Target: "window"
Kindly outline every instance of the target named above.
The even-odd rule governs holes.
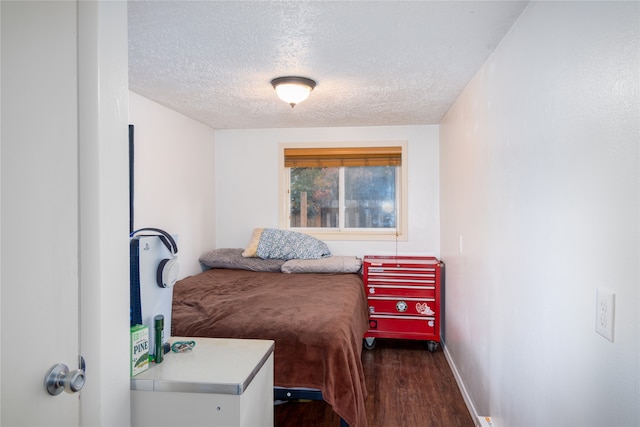
[[[406,142],[378,142],[377,143],[342,145],[326,147],[291,145],[281,146],[281,188],[282,206],[280,227],[310,233],[326,239],[377,239],[381,240],[402,238],[406,214],[402,198],[406,177],[406,165],[403,169],[403,160],[406,150]]]

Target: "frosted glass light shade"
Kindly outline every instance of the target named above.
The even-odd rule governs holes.
[[[308,78],[293,76],[287,77],[280,77],[272,80],[272,84],[279,98],[291,105],[292,109],[297,104],[305,100],[316,85],[316,82]]]

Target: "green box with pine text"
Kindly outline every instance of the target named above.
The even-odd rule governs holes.
[[[130,346],[131,362],[130,375],[133,376],[145,371],[149,368],[149,331],[147,326],[143,325],[136,325],[131,327],[130,336]]]

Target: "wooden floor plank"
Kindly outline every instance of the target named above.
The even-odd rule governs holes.
[[[426,343],[419,341],[377,339],[374,350],[363,350],[363,364],[368,393],[366,404],[368,427],[473,427],[474,425],[452,373],[441,349],[433,353],[427,351]],[[297,403],[289,402],[275,407],[275,427],[339,427],[340,419],[327,404],[321,401]]]

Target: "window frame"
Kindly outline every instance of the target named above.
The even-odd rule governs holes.
[[[384,140],[386,141],[360,141],[338,142],[301,142],[280,143],[278,156],[279,164],[279,180],[278,184],[279,190],[279,210],[278,214],[279,228],[301,232],[323,240],[366,240],[389,241],[407,241],[408,217],[408,141]],[[389,147],[388,146],[401,147],[401,162],[399,174],[399,184],[396,189],[398,202],[397,207],[396,228],[391,230],[384,230],[367,228],[362,230],[350,229],[302,228],[298,227],[292,228],[289,221],[290,211],[290,168],[285,167],[284,158],[285,148],[329,148],[352,147]]]

